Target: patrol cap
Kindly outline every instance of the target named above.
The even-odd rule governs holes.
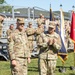
[[[17,18],[17,23],[25,23],[24,20],[24,18]]]
[[[30,25],[32,25],[32,22],[27,23]]]
[[[39,14],[39,16],[43,16],[43,14]]]
[[[50,21],[49,23],[49,27],[54,28],[55,28],[55,22]]]

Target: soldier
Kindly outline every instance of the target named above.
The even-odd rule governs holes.
[[[30,51],[28,47],[28,41],[26,33],[24,31],[24,20],[20,18],[18,18],[17,21],[17,29],[12,33],[11,34],[9,39],[9,43],[8,48],[10,58],[11,68],[12,75],[27,75],[27,60],[29,64],[30,62]]]
[[[33,41],[35,40],[34,36],[35,32],[35,30],[32,26],[32,22],[29,22],[28,25],[28,29],[27,27],[26,32],[28,40],[28,44],[31,54],[33,50]]]
[[[36,45],[37,43],[37,42],[42,32],[43,34],[44,32],[43,23],[42,25],[39,21],[38,26],[36,29],[36,34],[35,32],[36,36],[35,39],[36,37]],[[39,47],[37,47],[37,51],[39,51]]]
[[[39,62],[39,66],[38,64],[39,68],[40,66],[39,75],[54,75],[55,73],[56,64],[57,56],[58,49],[59,51],[61,48],[61,42],[60,37],[55,31],[54,33],[55,29],[55,24],[54,23],[50,23],[49,25],[48,32],[45,34],[41,34],[41,35],[38,41],[38,45],[40,48],[39,57],[39,61],[38,59]]]
[[[4,20],[4,19],[1,15],[0,18],[0,38],[2,34],[2,24]]]
[[[8,27],[10,28],[6,31],[7,37],[8,39],[9,37],[9,36],[14,30],[14,25],[12,24]]]
[[[40,14],[38,20],[37,18],[37,23],[42,22],[40,23],[45,24],[45,19],[43,14]]]
[[[36,29],[36,42],[40,36],[40,34],[44,32],[44,30],[43,23],[42,25],[40,21],[38,24],[37,22],[38,26]]]

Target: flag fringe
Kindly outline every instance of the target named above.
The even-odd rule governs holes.
[[[65,63],[65,62],[68,58],[68,54],[62,53],[58,53],[58,56],[63,63]],[[66,55],[64,59],[59,55]]]

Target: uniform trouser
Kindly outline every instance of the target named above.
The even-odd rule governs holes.
[[[31,54],[33,50],[33,41],[30,41],[29,39],[28,44],[29,47]]]
[[[17,65],[15,67],[11,65],[11,71],[12,75],[27,75],[27,59],[25,58],[16,58]]]
[[[39,75],[55,75],[56,62],[56,60],[52,60],[40,59],[40,57],[38,61],[39,65],[38,63],[39,71]]]

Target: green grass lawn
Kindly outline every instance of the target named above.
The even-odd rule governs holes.
[[[58,57],[56,70],[56,75],[75,75],[75,71],[71,70],[70,71],[70,66],[74,66],[74,53],[68,53],[68,58],[65,63],[66,71],[65,73],[60,73],[59,71],[59,67],[63,66],[62,65],[62,63],[60,59]],[[28,75],[39,75],[38,68],[38,62],[37,64],[38,60],[36,57],[34,60],[33,58],[30,64],[28,64]],[[0,61],[0,75],[11,75],[10,69],[10,65],[9,61]]]

